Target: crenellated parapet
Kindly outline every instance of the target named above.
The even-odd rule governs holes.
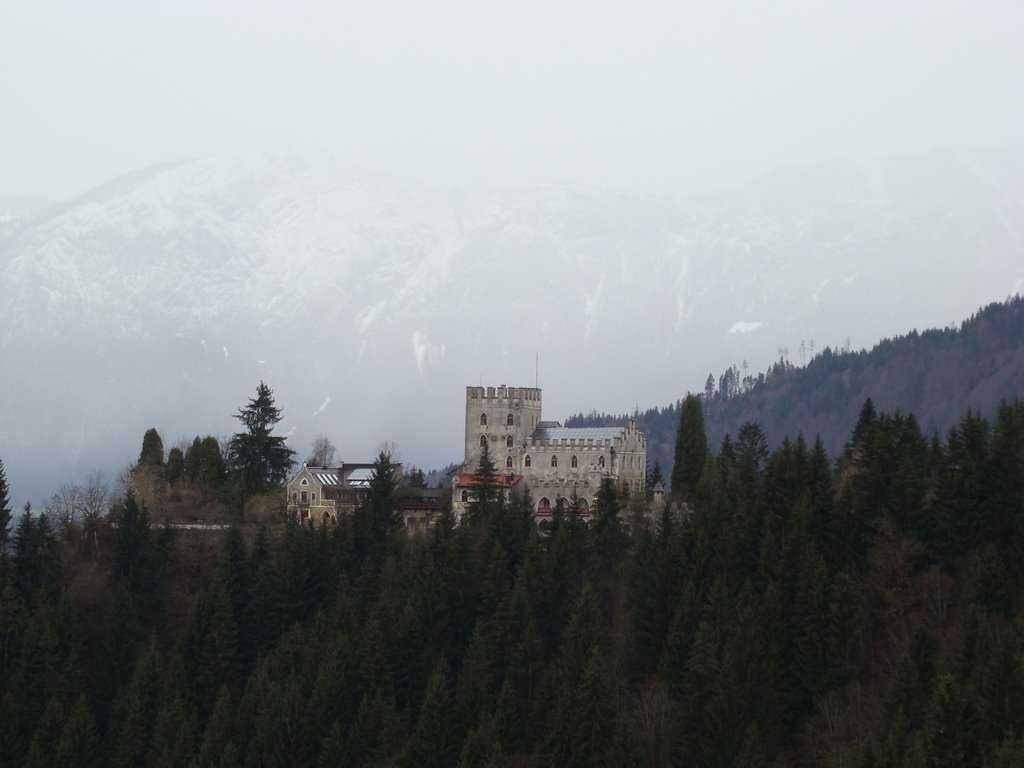
[[[497,387],[467,386],[467,402],[477,400],[500,400],[541,401],[541,388],[509,387],[502,385]]]
[[[461,470],[462,475],[473,472],[478,468],[485,446],[499,476],[520,478],[532,491],[538,514],[573,497],[588,509],[595,501],[597,491],[603,481],[609,479],[625,489],[643,490],[646,472],[646,440],[633,419],[621,427],[565,428],[557,421],[542,421],[542,394],[540,388],[501,386],[466,386],[465,460]],[[471,488],[453,484],[453,508],[459,516],[472,493]]]

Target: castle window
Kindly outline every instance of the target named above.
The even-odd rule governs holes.
[[[553,455],[551,458],[551,467],[556,469],[557,465],[557,456]]]
[[[546,497],[542,497],[539,502],[538,507],[543,510],[550,509],[551,505],[550,500]]]
[[[528,454],[524,459],[524,466],[526,467],[530,467],[531,465],[531,458]]]
[[[469,495],[467,490],[463,490],[461,493],[461,501],[464,502],[468,502],[469,500]]]
[[[513,468],[513,460],[511,456],[508,456],[506,460],[506,468],[511,469]]]
[[[571,459],[571,467],[573,468],[577,468],[578,466],[578,461],[576,456],[574,454]]]
[[[480,444],[481,448],[485,448],[487,443],[487,441],[486,436],[482,435],[480,437]]]
[[[509,413],[507,416],[506,422],[507,426],[512,426],[514,425],[514,421],[513,414]]]
[[[482,426],[486,426],[487,424],[487,415],[485,414],[481,414],[480,419],[480,425]]]
[[[600,456],[598,460],[598,463],[599,467],[604,468],[605,466],[605,460],[604,456]]]
[[[507,448],[511,449],[514,445],[514,441],[512,436],[511,435],[507,437],[506,442]]]

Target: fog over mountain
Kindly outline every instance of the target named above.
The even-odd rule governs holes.
[[[746,360],[754,371],[766,367],[784,346],[798,364],[800,344],[868,346],[883,336],[957,322],[982,305],[1024,289],[1024,162],[1019,154],[970,155],[948,152],[909,157],[851,158],[780,170],[738,189],[685,199],[585,187],[439,189],[410,184],[312,154],[252,154],[216,157],[139,170],[66,202],[0,201],[0,279],[6,307],[0,318],[4,397],[0,400],[0,447],[15,502],[45,497],[65,481],[102,467],[111,475],[138,455],[144,429],[156,425],[169,448],[179,437],[235,432],[234,414],[262,379],[274,389],[291,445],[303,458],[317,433],[330,435],[342,460],[365,461],[382,441],[397,441],[403,461],[430,468],[460,458],[466,384],[533,385],[537,355],[548,419],[594,408],[614,412],[667,403],[689,390],[700,391],[709,372]]]

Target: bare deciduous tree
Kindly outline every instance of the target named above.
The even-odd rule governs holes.
[[[80,520],[84,528],[88,530],[94,529],[109,507],[111,490],[102,470],[95,470],[86,477],[85,485],[81,488],[80,505],[81,513]]]
[[[329,438],[321,434],[316,437],[312,444],[311,453],[306,463],[312,466],[331,466],[335,460],[336,447]]]
[[[81,487],[72,483],[65,483],[60,487],[59,491],[51,496],[44,508],[46,515],[57,522],[62,532],[66,537],[70,537],[72,525],[76,522],[76,517],[80,508]]]

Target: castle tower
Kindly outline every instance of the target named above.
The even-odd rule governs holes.
[[[498,474],[521,474],[522,448],[541,420],[541,390],[537,388],[502,387],[467,387],[466,398],[465,442],[466,472],[474,472],[479,463],[482,450],[482,440],[486,440]]]

